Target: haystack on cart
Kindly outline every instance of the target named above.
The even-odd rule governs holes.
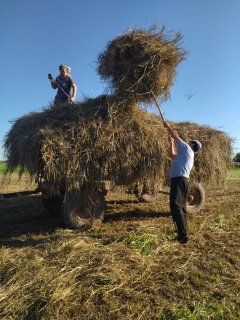
[[[49,211],[62,212],[67,225],[77,228],[96,219],[102,220],[106,211],[105,197],[106,193],[105,182],[107,180],[126,187],[132,186],[139,201],[154,201],[159,195],[159,191],[167,185],[169,162],[167,156],[168,140],[166,131],[161,124],[160,118],[145,111],[139,107],[139,103],[151,103],[153,94],[162,100],[169,98],[169,90],[173,82],[177,65],[185,58],[185,53],[179,45],[181,38],[180,33],[170,39],[164,29],[159,32],[155,30],[131,30],[111,41],[104,52],[98,56],[98,71],[102,79],[110,82],[112,93],[72,104],[68,103],[57,106],[51,106],[40,112],[31,113],[20,118],[16,121],[6,136],[5,145],[8,172],[12,172],[16,167],[20,166],[20,173],[27,169],[32,178],[38,180],[38,188],[42,193],[43,200]],[[231,150],[229,138],[223,133],[205,126],[189,123],[172,124],[185,141],[195,138],[203,142],[204,147],[195,162],[194,181],[219,184],[224,182],[227,163]],[[202,207],[204,196],[203,188],[196,182],[190,190],[187,208],[188,212],[198,212]]]
[[[106,211],[106,202],[105,197],[108,191],[105,182],[96,182],[95,186],[91,184],[83,186],[81,189],[63,192],[60,194],[54,194],[52,188],[52,182],[39,182],[38,189],[42,194],[42,200],[44,205],[50,214],[62,214],[65,222],[69,227],[78,228],[89,224],[95,219],[103,221]],[[191,213],[197,213],[203,208],[205,197],[204,187],[198,182],[191,182],[188,193],[187,199],[186,212]],[[154,186],[154,190],[146,187],[146,183],[140,185],[136,184],[132,190],[139,202],[146,202],[150,203],[161,199],[162,193],[168,193],[159,189],[158,186]]]

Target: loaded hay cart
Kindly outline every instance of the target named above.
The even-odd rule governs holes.
[[[101,77],[111,83],[111,94],[75,103],[68,103],[47,107],[41,112],[34,112],[17,119],[6,136],[5,145],[8,172],[12,172],[17,165],[22,173],[26,168],[33,179],[38,182],[38,190],[42,192],[42,198],[45,205],[50,211],[62,212],[67,225],[76,228],[88,224],[95,219],[103,219],[106,209],[105,197],[106,193],[105,181],[111,181],[118,185],[133,189],[139,200],[151,201],[157,198],[161,189],[168,184],[168,170],[170,163],[167,155],[168,141],[166,130],[162,126],[160,118],[141,109],[139,103],[151,103],[151,92],[163,100],[168,98],[169,90],[174,78],[177,65],[185,58],[185,52],[178,46],[182,36],[177,34],[174,39],[169,39],[163,28],[160,32],[155,31],[133,30],[120,36],[109,43],[105,51],[99,55],[99,63],[98,70]],[[195,168],[192,175],[194,181],[210,184],[220,184],[225,180],[226,169],[231,150],[231,141],[225,133],[206,126],[201,126],[194,123],[171,123],[184,140],[195,138],[200,140],[204,146],[195,161]],[[188,211],[198,211],[201,207],[204,194],[199,184],[195,184],[188,198]]]

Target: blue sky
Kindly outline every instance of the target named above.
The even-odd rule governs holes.
[[[87,1],[75,0],[0,0],[1,59],[0,106],[0,159],[3,159],[3,138],[11,125],[10,121],[34,110],[40,110],[52,101],[56,92],[51,89],[47,76],[49,72],[57,76],[59,64],[64,63],[72,66],[72,75],[78,86],[77,97],[79,101],[85,96],[93,97],[103,93],[107,86],[101,81],[96,71],[96,62],[98,54],[102,51],[107,43],[127,29],[134,27],[148,28],[153,24],[165,24],[168,30],[179,31],[183,33],[183,46],[189,52],[188,59],[181,64],[174,84],[171,91],[171,100],[162,105],[166,119],[177,121],[191,121],[209,125],[227,132],[236,140],[234,146],[235,152],[240,152],[240,113],[239,108],[240,48],[240,0],[170,0],[166,1],[156,0],[91,0]],[[190,100],[185,96],[194,93]]]

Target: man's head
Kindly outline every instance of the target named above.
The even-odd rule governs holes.
[[[66,76],[70,73],[71,69],[70,67],[64,64],[61,64],[59,67],[60,74],[63,76]]]
[[[202,145],[200,141],[196,140],[190,140],[189,143],[190,146],[194,152],[197,152],[201,149]]]

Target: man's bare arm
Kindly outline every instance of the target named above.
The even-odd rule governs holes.
[[[176,143],[178,142],[180,138],[177,133],[177,132],[174,131],[169,124],[165,121],[163,121],[163,124],[164,126],[167,130],[169,134],[174,140]]]
[[[169,151],[169,155],[172,160],[177,154],[175,150],[174,140],[169,134],[169,144],[170,142]]]

